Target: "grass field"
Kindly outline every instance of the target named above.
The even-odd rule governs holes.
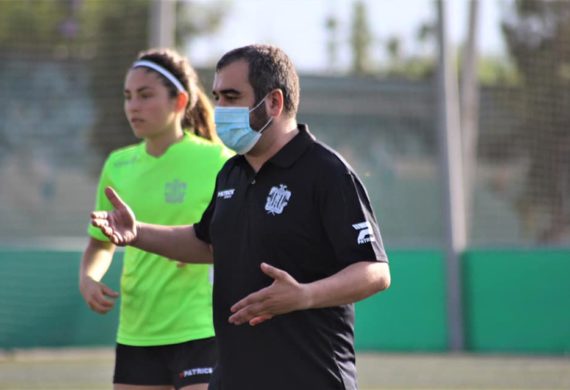
[[[357,358],[360,390],[413,389],[531,389],[570,390],[570,357],[507,356],[434,354],[359,354]],[[94,390],[111,389],[111,379],[113,363],[113,349],[75,349],[35,350],[0,352],[0,390],[50,389],[90,389]]]

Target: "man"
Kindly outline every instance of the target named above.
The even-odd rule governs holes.
[[[117,245],[130,245],[184,262],[214,262],[214,321],[219,350],[219,361],[210,384],[212,390],[290,390],[357,389],[353,336],[354,314],[353,303],[389,287],[390,273],[379,230],[364,187],[349,165],[335,152],[315,140],[306,127],[296,122],[299,93],[298,75],[284,52],[274,46],[252,45],[229,51],[218,61],[213,87],[217,131],[223,142],[238,153],[226,163],[218,175],[213,197],[200,222],[192,226],[165,227],[137,222],[132,212],[109,187],[106,193],[116,209],[111,212],[93,212],[92,221]]]

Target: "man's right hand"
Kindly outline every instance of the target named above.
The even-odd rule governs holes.
[[[120,246],[125,246],[131,244],[136,240],[137,236],[136,218],[133,212],[126,203],[124,203],[115,191],[110,186],[105,189],[105,194],[115,209],[111,211],[95,211],[91,213],[91,221],[92,225],[99,228],[110,240],[113,244]]]

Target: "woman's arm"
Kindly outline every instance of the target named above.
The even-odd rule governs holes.
[[[81,260],[79,276],[79,289],[85,301],[91,309],[101,314],[105,314],[114,307],[114,299],[120,295],[101,282],[101,280],[110,267],[115,249],[115,245],[111,243],[90,238]]]

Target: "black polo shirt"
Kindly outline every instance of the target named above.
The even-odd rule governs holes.
[[[214,289],[213,300],[214,320],[219,349],[219,362],[210,386],[211,390],[285,390],[356,389],[355,357],[353,343],[354,306],[350,305],[298,311],[278,316],[254,327],[247,324],[237,326],[229,323],[230,307],[247,295],[271,284],[272,280],[260,271],[260,262],[266,262],[287,272],[300,283],[312,282],[332,275],[358,261],[387,261],[377,223],[364,187],[350,166],[335,152],[315,139],[304,125],[299,125],[299,133],[256,173],[243,156],[235,156],[226,163],[218,175],[214,195],[200,222],[195,225],[196,237],[213,245],[214,261]]]

